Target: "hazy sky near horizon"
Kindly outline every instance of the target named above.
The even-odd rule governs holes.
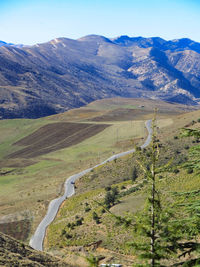
[[[108,37],[114,37],[122,35],[150,37],[153,36],[158,36],[168,40],[187,37],[194,40],[200,42],[200,0],[0,0],[0,40],[15,43],[32,44],[45,42],[58,37],[66,37],[76,39],[89,34],[96,34]]]

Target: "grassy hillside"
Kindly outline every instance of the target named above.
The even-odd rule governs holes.
[[[10,234],[22,240],[26,240],[34,230],[46,211],[49,201],[62,193],[62,185],[67,177],[84,169],[93,166],[109,157],[113,154],[132,148],[134,143],[141,144],[147,133],[144,124],[145,120],[151,117],[154,107],[160,107],[158,115],[159,121],[158,125],[161,129],[166,126],[172,126],[177,114],[189,111],[194,108],[157,101],[129,99],[107,99],[92,103],[86,107],[69,111],[65,113],[35,120],[4,120],[0,121],[0,127],[1,131],[0,142],[0,229],[6,233]],[[93,187],[96,189],[96,183],[90,183],[88,188]],[[17,229],[12,227],[17,224]],[[80,189],[82,185],[80,180]],[[103,183],[99,181],[100,186]],[[84,184],[83,188],[88,186]],[[119,182],[123,181],[123,177]]]
[[[143,208],[147,194],[147,186],[143,181],[143,176],[141,171],[139,171],[139,178],[134,182],[131,181],[132,173],[135,163],[134,155],[125,157],[109,163],[97,168],[76,182],[76,195],[66,200],[59,212],[55,221],[50,225],[45,243],[45,248],[53,253],[59,252],[60,255],[65,255],[73,261],[74,257],[68,256],[76,252],[76,258],[82,259],[89,252],[105,258],[100,262],[121,263],[125,266],[130,266],[138,261],[137,256],[130,247],[125,244],[134,239],[133,229],[131,227],[127,229],[120,225],[116,225],[116,220],[109,212],[105,212],[105,208],[97,203],[103,203],[109,186],[114,187],[118,187],[119,193],[118,202],[109,210],[116,215],[133,217],[137,211]],[[162,192],[174,197],[173,192],[177,192],[175,200],[181,203],[185,201],[191,203],[200,201],[200,194],[184,194],[189,191],[197,192],[200,188],[199,172],[194,171],[190,174],[188,170],[183,168],[183,164],[189,159],[189,150],[198,144],[195,138],[180,138],[180,129],[184,127],[196,129],[200,129],[200,110],[195,112],[174,116],[173,121],[170,125],[158,129],[158,136],[162,144],[160,160],[160,164],[164,164],[173,158],[173,162],[171,167],[171,171],[163,173],[160,177],[159,187]],[[100,220],[94,220],[94,211]],[[181,213],[184,215],[187,211],[182,207]],[[180,213],[180,207],[177,207],[177,213]],[[93,243],[99,241],[96,247]],[[86,262],[84,265],[79,266],[87,266]],[[172,261],[167,264],[172,264]]]

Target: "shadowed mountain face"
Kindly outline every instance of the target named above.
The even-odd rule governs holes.
[[[127,36],[123,36],[113,39],[109,39],[102,36],[92,35],[75,40],[64,38],[59,38],[43,44],[39,44],[32,46],[24,46],[18,47],[11,45],[6,45],[0,42],[0,118],[15,118],[19,117],[30,118],[35,118],[49,115],[65,111],[69,109],[82,106],[94,100],[109,97],[143,97],[155,99],[159,98],[165,100],[189,104],[197,104],[200,97],[200,44],[189,39],[183,39],[170,41],[166,41],[160,38],[145,38],[139,37],[131,38]]]

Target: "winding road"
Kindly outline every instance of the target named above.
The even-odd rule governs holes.
[[[93,169],[106,163],[114,160],[128,154],[135,152],[135,149],[133,149],[128,151],[117,154],[112,156],[101,163],[91,168],[85,170],[77,174],[73,175],[66,179],[66,180],[64,185],[65,189],[64,195],[51,201],[48,207],[48,210],[45,216],[38,226],[34,234],[31,238],[29,244],[31,247],[37,250],[42,251],[43,249],[43,244],[47,228],[55,218],[61,205],[64,201],[65,199],[70,197],[75,193],[74,184],[73,184],[76,180],[89,172]],[[145,125],[148,131],[148,136],[145,142],[141,147],[141,148],[145,148],[146,147],[150,144],[152,135],[151,120],[145,121]]]

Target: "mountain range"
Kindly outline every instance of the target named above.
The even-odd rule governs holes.
[[[30,46],[8,44],[4,42],[0,41],[0,118],[36,118],[66,111],[66,110],[79,107],[98,99],[113,97],[139,97],[155,99],[160,99],[171,102],[195,105],[200,104],[200,43],[191,40],[186,38],[167,41],[158,37],[147,38],[122,36],[110,39],[102,36],[94,35],[89,35],[76,40],[65,38],[57,38],[49,42]]]

